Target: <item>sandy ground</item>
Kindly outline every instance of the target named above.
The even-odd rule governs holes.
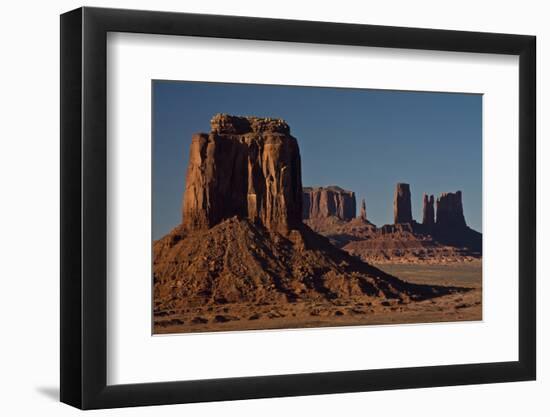
[[[386,300],[366,301],[360,298],[343,301],[305,302],[287,303],[283,305],[265,305],[229,304],[161,313],[154,317],[154,334],[224,331],[270,329],[327,327],[357,325],[415,323],[482,320],[482,314],[482,270],[480,261],[466,264],[424,265],[392,264],[378,265],[382,269],[406,281],[423,284],[446,285],[471,288],[471,291],[434,298],[420,302],[400,303],[395,300]]]

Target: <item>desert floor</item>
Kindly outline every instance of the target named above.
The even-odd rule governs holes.
[[[229,304],[167,312],[154,317],[153,334],[202,332],[270,329],[327,327],[359,325],[442,322],[482,320],[482,265],[480,260],[475,262],[433,265],[383,264],[379,268],[406,281],[422,284],[444,285],[473,288],[471,291],[404,304],[391,300],[366,301],[362,299],[350,299],[345,301],[299,302],[276,305]]]

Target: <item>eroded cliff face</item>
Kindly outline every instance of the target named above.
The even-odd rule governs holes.
[[[345,190],[337,186],[330,186],[326,187],[307,187],[303,189],[303,219],[310,219],[325,218],[333,216],[343,220],[352,220],[356,215],[356,202],[355,193],[352,191]]]
[[[290,127],[281,119],[230,116],[225,114],[217,114],[211,119],[211,132],[195,134],[192,138],[183,204],[183,228],[188,231],[209,228],[230,217],[237,216],[248,219],[264,226],[268,229],[284,233],[301,225],[302,203],[301,166],[299,149],[296,139],[290,135]]]

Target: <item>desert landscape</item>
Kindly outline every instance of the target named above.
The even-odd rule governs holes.
[[[423,195],[422,223],[412,219],[410,184],[398,183],[395,188],[393,224],[377,226],[369,221],[366,201],[362,199],[358,216],[355,193],[335,185],[303,187],[299,140],[291,135],[289,125],[282,119],[234,116],[216,113],[211,121],[210,132],[193,134],[189,153],[181,221],[171,232],[153,243],[153,334],[403,323],[482,320],[482,235],[465,224],[461,191],[444,193],[435,199],[433,195]]]

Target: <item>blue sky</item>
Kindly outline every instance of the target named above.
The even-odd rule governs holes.
[[[475,229],[481,231],[482,217],[482,96],[469,94],[412,92],[380,90],[282,86],[171,81],[153,81],[153,238],[158,239],[181,222],[181,206],[191,135],[197,132],[208,132],[210,118],[217,113],[282,118],[286,120],[299,143],[302,162],[302,181],[304,186],[338,185],[356,193],[359,208],[360,198],[366,198],[368,220],[378,225],[392,223],[392,201],[396,182],[405,182],[411,185],[413,217],[421,222],[422,192],[438,195],[442,192],[462,190],[466,222]]]

